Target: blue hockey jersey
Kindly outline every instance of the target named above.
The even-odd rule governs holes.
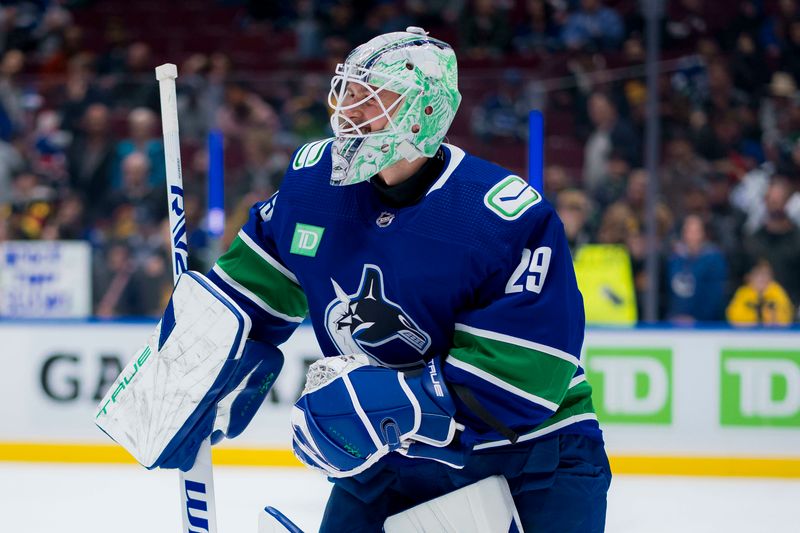
[[[253,320],[252,337],[280,345],[308,315],[324,355],[366,353],[379,363],[397,369],[414,368],[436,356],[444,359],[444,380],[451,385],[468,389],[472,397],[498,422],[518,434],[522,441],[566,431],[602,438],[591,403],[591,390],[579,361],[584,332],[584,309],[562,225],[551,205],[523,180],[498,166],[469,155],[455,146],[444,145],[445,168],[419,203],[403,208],[386,207],[368,181],[348,186],[331,186],[330,140],[307,144],[296,151],[279,192],[251,209],[250,218],[228,250],[215,264],[209,277],[239,303]],[[496,427],[457,397],[457,420],[467,427],[460,440],[479,449],[510,443]]]

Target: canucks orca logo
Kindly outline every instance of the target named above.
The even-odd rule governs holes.
[[[330,279],[337,297],[327,307],[325,320],[326,328],[332,341],[342,354],[355,353],[366,353],[387,366],[406,366],[417,365],[422,358],[412,360],[398,361],[392,355],[397,349],[390,351],[389,359],[377,348],[397,340],[402,341],[421,355],[428,349],[431,343],[430,336],[418,327],[412,318],[397,304],[388,299],[384,293],[384,284],[382,271],[377,265],[366,264],[363,269],[360,285],[355,294],[347,294],[334,279]]]

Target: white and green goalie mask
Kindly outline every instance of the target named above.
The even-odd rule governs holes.
[[[445,42],[428,37],[421,28],[411,27],[405,32],[394,32],[379,36],[353,50],[342,64],[337,65],[328,100],[333,111],[331,125],[336,138],[332,146],[332,184],[344,185],[362,182],[404,158],[409,161],[434,155],[443,141],[461,101],[457,83],[457,61],[452,48]],[[359,112],[372,105],[370,115]]]

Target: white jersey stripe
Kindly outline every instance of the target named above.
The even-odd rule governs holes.
[[[567,426],[580,422],[588,420],[597,420],[596,414],[592,413],[585,413],[568,417],[547,427],[528,433],[519,437],[517,443],[534,439],[554,432]],[[511,441],[505,440],[493,441],[479,444],[473,447],[474,450],[510,445]]]
[[[263,259],[282,274],[296,284],[299,284],[298,280],[294,274],[264,250],[248,235],[241,229],[238,234],[239,238],[252,250],[258,254]]]
[[[570,389],[576,386],[581,383],[586,381],[586,377],[584,373],[581,375],[576,377],[571,380],[568,388]]]
[[[457,168],[465,156],[465,152],[461,149],[455,146],[447,144],[443,144],[450,152],[450,160],[448,165],[438,179],[431,187],[426,194],[426,196],[430,194],[434,191],[443,187],[456,168]]]
[[[520,389],[481,369],[457,359],[451,354],[445,361],[445,363],[460,369],[490,383],[495,386],[522,398],[532,403],[534,403],[554,412],[558,409],[559,405],[548,400]]]
[[[462,331],[477,336],[510,344],[537,351],[562,359],[576,366],[580,366],[578,358],[564,351],[545,345],[516,337],[487,330],[477,328],[463,324],[455,323],[455,331]]]
[[[212,271],[220,277],[224,282],[247,298],[270,315],[288,322],[297,323],[302,323],[305,317],[296,317],[287,315],[278,311],[273,308],[251,291],[230,277],[225,271],[215,264]]]

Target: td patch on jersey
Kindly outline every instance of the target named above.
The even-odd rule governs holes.
[[[484,197],[484,205],[505,220],[515,220],[521,216],[531,207],[541,202],[541,195],[520,177],[515,175],[509,175],[490,189]]]
[[[334,280],[330,279],[337,297],[327,305],[325,316],[325,326],[332,341],[341,354],[362,353],[369,355],[385,366],[396,368],[419,366],[423,361],[423,355],[431,344],[431,339],[400,306],[386,297],[384,290],[384,280],[382,270],[377,265],[365,264],[363,270],[360,284],[355,293],[349,294]]]

